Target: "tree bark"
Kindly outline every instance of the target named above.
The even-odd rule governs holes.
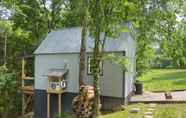
[[[95,15],[96,13],[95,18],[96,16],[95,21],[96,21],[95,23],[96,27],[95,36],[95,40],[93,56],[93,67],[92,65],[93,72],[93,76],[94,78],[93,83],[95,95],[94,99],[93,108],[93,118],[97,118],[99,116],[100,112],[99,113],[100,109],[100,87],[99,89],[100,81],[100,71],[101,55],[101,42],[100,38],[101,30],[101,18],[100,11],[101,7],[100,4],[100,0],[96,0],[96,4],[95,8],[96,6]]]
[[[88,20],[88,7],[87,9],[88,5],[88,1],[86,0],[82,0],[83,4],[82,2],[82,11],[81,9],[82,14],[81,18],[82,20],[81,27],[82,25],[81,38],[81,44],[80,53],[80,57],[79,72],[79,86],[83,85],[84,84],[83,80],[86,79],[86,67],[85,69],[86,65],[85,67],[86,53],[86,43],[87,33],[88,25],[87,27],[88,22],[87,24]]]
[[[7,60],[7,34],[5,32],[4,36],[5,34],[4,39],[4,65],[6,68]]]

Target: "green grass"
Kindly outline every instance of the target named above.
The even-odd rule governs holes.
[[[126,110],[122,111],[118,111],[118,112],[111,113],[104,115],[101,116],[101,118],[143,118],[143,114],[145,111],[145,105],[143,104],[134,104],[136,105],[131,105],[127,106]],[[130,111],[132,108],[136,107],[134,108],[140,108],[140,112],[136,113],[130,113]]]
[[[186,104],[165,104],[163,105],[158,105],[156,109],[153,113],[154,118],[186,118]],[[129,105],[127,109],[128,110],[112,113],[105,115],[101,116],[101,118],[143,118],[144,112],[147,111],[148,106],[143,104],[137,104],[133,105]],[[136,107],[141,108],[141,109],[139,113],[130,113],[129,111],[132,107]]]
[[[156,109],[153,113],[154,118],[186,118],[186,104],[162,104],[160,105],[156,105],[158,106],[154,109]],[[134,104],[132,105],[128,105],[124,111],[120,111],[112,113],[108,113],[104,115],[100,115],[102,116],[99,118],[143,118],[145,112],[147,112],[148,106],[147,104]],[[140,108],[140,111],[137,113],[130,113],[130,110],[133,108]],[[69,116],[67,117],[62,117],[65,118],[74,118],[74,116]]]
[[[172,69],[154,69],[149,72],[142,77],[138,78],[142,81],[143,81],[145,90],[152,91],[162,91],[179,90],[186,89],[186,70]],[[153,112],[154,118],[186,118],[186,104],[162,104],[157,106],[156,111]],[[147,111],[147,105],[143,104],[134,104],[127,106],[127,107],[125,111],[120,111],[112,113],[109,113],[101,116],[100,118],[143,118],[144,112]],[[131,108],[135,108],[133,107],[137,108],[136,107],[141,109],[139,113],[131,113],[129,112]],[[64,117],[67,118],[75,118],[73,117]]]
[[[145,90],[150,91],[164,91],[179,90],[186,89],[186,70],[176,69],[154,69],[152,70],[143,76],[138,79],[141,80],[144,84],[144,86]]]
[[[168,104],[166,105],[160,105],[158,106],[158,110],[155,112],[154,117],[157,118],[186,118],[186,104]],[[162,117],[165,116],[167,117]]]

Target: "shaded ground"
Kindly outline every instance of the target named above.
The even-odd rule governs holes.
[[[152,70],[143,76],[138,79],[140,80],[144,83],[144,87],[146,91],[164,91],[177,90],[181,90],[186,89],[186,70],[176,69],[156,69]]]

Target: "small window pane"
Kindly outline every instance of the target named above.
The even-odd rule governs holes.
[[[87,69],[88,75],[92,75],[91,64],[92,57],[90,55],[87,60],[88,64],[87,65]],[[100,65],[100,75],[103,76],[103,62],[101,62]]]

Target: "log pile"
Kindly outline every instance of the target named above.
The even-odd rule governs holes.
[[[74,112],[77,117],[78,118],[91,118],[92,116],[92,108],[93,104],[94,92],[94,88],[91,86],[81,86],[80,89],[80,94],[73,99],[72,104],[72,108]]]

